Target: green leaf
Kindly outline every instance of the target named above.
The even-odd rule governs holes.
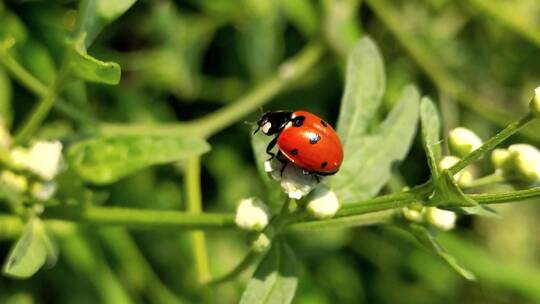
[[[339,172],[329,180],[330,184],[342,204],[353,203],[376,195],[387,182],[391,175],[392,171],[399,162],[404,159],[409,150],[416,131],[419,112],[419,92],[412,86],[407,86],[404,90],[398,103],[377,130],[371,134],[367,135],[357,129],[363,124],[356,123],[349,132],[356,135],[349,138],[344,149],[344,161]]]
[[[166,136],[117,136],[115,137],[104,137],[86,140],[75,144],[68,152],[67,159],[72,169],[86,181],[97,184],[106,184],[114,182],[123,177],[136,171],[149,166],[179,161],[208,152],[210,148],[207,142],[200,138],[192,136],[180,136],[176,137]]]
[[[87,54],[84,42],[85,35],[82,35],[73,45],[71,59],[70,57],[71,70],[75,76],[83,80],[90,82],[102,83],[104,84],[115,85],[119,83],[121,75],[121,70],[119,64],[112,62],[104,62],[94,58]]]
[[[426,97],[421,99],[420,114],[423,146],[427,156],[428,162],[432,177],[433,183],[438,183],[440,169],[439,166],[442,156],[440,133],[441,129],[438,111],[432,100]]]
[[[385,79],[383,61],[380,53],[376,45],[370,38],[366,37],[361,39],[356,45],[348,58],[346,80],[345,88],[341,103],[339,118],[336,129],[341,138],[344,149],[345,155],[351,155],[358,148],[350,146],[352,139],[360,137],[365,134],[369,125],[373,120],[378,109],[381,103],[385,88]]]
[[[91,45],[99,33],[108,25],[125,13],[137,0],[116,0],[112,1],[108,0],[92,0],[90,1],[86,1],[85,5],[81,5],[79,8],[78,22],[78,26],[77,33],[87,32],[85,39],[84,47],[86,48]]]
[[[297,277],[298,269],[297,259],[292,250],[288,245],[284,243],[276,242],[269,251],[259,265],[254,275],[249,281],[247,286],[241,297],[240,304],[256,304],[260,303],[273,304],[284,304],[291,303],[294,297],[298,281]]]
[[[409,229],[420,243],[441,257],[451,267],[458,273],[466,279],[469,280],[476,280],[475,275],[463,266],[449,253],[438,243],[433,233],[429,230],[423,226],[415,224],[410,224]]]
[[[3,273],[6,275],[21,279],[30,277],[34,274],[45,264],[47,257],[47,247],[43,239],[43,229],[41,221],[37,218],[32,218],[29,221],[23,233],[11,251],[3,267]]]
[[[12,88],[11,83],[9,78],[3,69],[0,69],[0,115],[2,127],[9,127],[11,124],[13,112],[12,114],[12,104],[11,106],[12,98]]]

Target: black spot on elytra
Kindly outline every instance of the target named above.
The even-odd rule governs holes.
[[[321,163],[321,168],[324,168],[329,164],[325,161]]]
[[[327,127],[327,123],[323,120],[321,118],[320,123],[325,127]]]
[[[317,133],[313,133],[311,134],[315,134],[310,137],[309,142],[311,144],[315,144],[320,141],[321,138],[319,134]]]
[[[292,149],[291,152],[292,155],[297,155],[298,154],[298,150],[295,148],[296,149]]]
[[[294,127],[299,127],[303,125],[305,118],[305,116],[298,116],[296,117],[295,117],[291,120],[293,128]]]

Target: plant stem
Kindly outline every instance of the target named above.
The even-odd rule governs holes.
[[[186,162],[184,177],[185,182],[184,187],[186,192],[187,212],[196,215],[200,215],[202,211],[201,186],[200,183],[200,161],[199,157],[193,157]],[[201,284],[209,281],[210,277],[207,252],[206,248],[204,232],[202,231],[192,231],[191,235],[193,246],[193,253],[198,280]]]
[[[519,190],[505,193],[475,194],[467,195],[471,198],[481,204],[495,204],[504,203],[525,201],[540,198],[540,187],[524,190]]]
[[[256,87],[245,95],[219,110],[201,118],[183,123],[159,124],[102,124],[101,129],[104,134],[112,135],[123,134],[169,134],[174,135],[187,133],[199,135],[205,137],[209,137],[238,121],[243,117],[269,101],[274,97],[288,88],[295,82],[304,76],[315,67],[317,63],[323,55],[323,48],[319,43],[314,43],[309,45],[301,51],[294,57],[280,66],[277,74]]]
[[[353,227],[373,225],[387,222],[392,219],[397,210],[384,210],[386,211],[372,212],[374,213],[344,216],[340,216],[324,220],[311,220],[295,223],[287,227],[291,230],[310,230],[333,229],[340,229]]]
[[[201,229],[214,229],[235,228],[234,218],[234,214],[205,213],[199,214],[194,214],[186,212],[174,211],[165,211],[112,207],[100,207],[96,206],[76,207],[61,205],[62,206],[48,207],[43,214],[42,217],[46,219],[56,219],[77,222],[94,225],[110,225],[123,226],[127,228],[138,229],[173,229],[177,230],[182,229],[188,230]]]
[[[502,142],[525,126],[525,125],[534,120],[534,116],[530,113],[516,121],[510,124],[496,135],[492,137],[481,146],[467,155],[463,158],[457,163],[448,170],[453,174],[455,174],[473,162],[477,160],[489,151],[493,149]]]

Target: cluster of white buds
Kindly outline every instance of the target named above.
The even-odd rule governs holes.
[[[300,199],[310,193],[319,183],[322,177],[311,174],[305,174],[304,170],[291,163],[281,163],[275,158],[265,162],[265,171],[274,179],[279,182],[284,192],[292,199]]]
[[[56,182],[53,180],[61,170],[63,165],[62,152],[62,144],[58,141],[34,141],[29,148],[19,146],[10,148],[12,140],[7,128],[0,121],[0,148],[9,150],[9,156],[11,164],[15,169],[28,171],[36,175],[42,181],[32,181],[22,174],[19,174],[7,169],[0,172],[0,182],[10,189],[19,193],[28,192],[34,197],[39,200],[49,200],[54,194],[57,187]]]
[[[508,178],[516,179],[523,182],[531,183],[540,182],[540,151],[534,146],[527,144],[514,144],[505,149],[498,149],[494,150],[491,157],[493,165]]]
[[[434,207],[424,207],[420,204],[413,205],[403,208],[402,211],[403,217],[409,221],[422,224],[427,224],[437,228],[441,230],[447,231],[453,229],[457,220],[457,216],[455,212],[450,211]]]

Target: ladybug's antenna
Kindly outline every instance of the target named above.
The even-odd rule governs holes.
[[[258,122],[248,121],[244,121],[244,124],[251,126],[257,125],[257,127],[253,134],[256,134],[260,128],[260,126],[256,123]]]

